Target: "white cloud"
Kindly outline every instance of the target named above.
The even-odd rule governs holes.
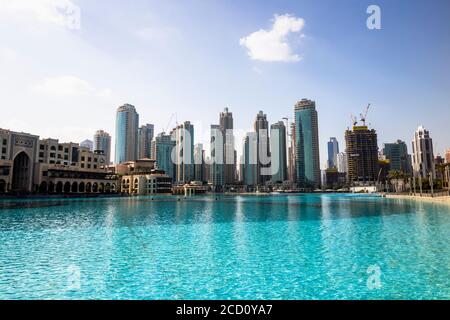
[[[80,29],[80,8],[70,0],[0,0],[0,13],[10,18],[15,18],[24,21],[37,21],[43,23],[47,23],[70,29]]]
[[[288,14],[283,15],[274,15],[273,24],[270,30],[266,30],[262,29],[240,39],[240,45],[247,48],[249,57],[253,60],[291,62],[299,61],[302,58],[297,54],[293,53],[293,50],[288,42],[287,38],[290,33],[300,33],[305,24],[304,18],[298,18]]]
[[[31,87],[32,91],[38,94],[50,96],[81,96],[94,95],[101,98],[111,98],[112,94],[111,89],[104,89],[98,90],[88,82],[77,77],[73,76],[60,76],[62,77],[46,78],[40,83]]]

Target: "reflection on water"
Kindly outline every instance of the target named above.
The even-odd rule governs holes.
[[[0,201],[0,298],[194,299],[199,298],[224,299],[358,299],[450,298],[450,211],[448,206],[401,200],[392,200],[366,196],[340,195],[279,195],[275,196],[234,196],[181,198],[171,197],[141,197],[133,198]],[[367,287],[368,269],[371,265],[381,269],[381,288],[373,291]],[[80,290],[67,290],[67,271],[72,265],[80,269]]]

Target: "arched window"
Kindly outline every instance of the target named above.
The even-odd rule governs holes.
[[[56,185],[56,192],[57,194],[61,194],[63,191],[63,184],[60,180]]]
[[[66,182],[64,185],[64,191],[63,189],[64,193],[68,194],[66,193],[70,193],[71,189],[71,185],[70,182]]]
[[[55,187],[54,183],[50,181],[48,185],[48,193],[54,193],[55,191]]]
[[[30,166],[32,165],[29,156],[25,152],[21,152],[14,158],[13,168],[12,191],[29,191],[30,173]]]

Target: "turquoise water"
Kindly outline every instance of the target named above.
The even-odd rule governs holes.
[[[0,299],[287,299],[450,299],[450,206],[354,195],[274,195],[270,196],[246,196],[196,197],[185,200],[172,197],[157,197],[68,200],[0,201]]]

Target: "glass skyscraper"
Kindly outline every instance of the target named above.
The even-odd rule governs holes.
[[[155,137],[151,143],[152,154],[156,161],[156,165],[159,170],[164,170],[167,175],[171,178],[174,182],[176,177],[175,174],[175,165],[172,158],[172,153],[177,141],[173,140],[171,135],[166,135],[165,133],[161,133]]]
[[[225,148],[223,132],[220,125],[211,125],[211,143],[210,147],[211,153],[211,162],[210,179],[212,183],[214,191],[223,191],[223,187],[225,183],[224,178],[224,146]]]
[[[176,142],[176,182],[179,184],[189,183],[194,181],[194,127],[189,120],[177,126],[171,133],[172,137]]]
[[[401,171],[405,173],[411,173],[412,169],[411,157],[408,153],[408,151],[406,143],[398,139],[395,143],[385,143],[383,149],[383,154],[390,162],[390,170],[397,170]]]
[[[319,188],[321,184],[320,167],[319,142],[318,127],[318,116],[314,101],[303,99],[295,104],[295,137],[297,184],[302,188]]]
[[[117,109],[116,122],[116,133],[115,156],[115,163],[117,164],[122,163],[128,161],[135,161],[138,157],[138,130],[139,116],[136,111],[135,107],[129,104],[125,104]]]
[[[224,112],[220,113],[220,130],[222,131],[224,147],[223,150],[223,161],[224,165],[223,167],[224,173],[223,184],[232,184],[235,182],[236,174],[236,168],[235,149],[234,145],[233,124],[233,115],[228,108],[225,108]]]
[[[270,136],[271,163],[272,171],[272,182],[277,183],[284,182],[287,178],[287,163],[286,152],[287,154],[286,145],[286,128],[282,120],[276,123],[271,125]]]
[[[97,130],[94,136],[94,152],[103,152],[105,155],[106,160],[107,164],[110,164],[111,158],[110,160],[111,154],[110,156],[111,150],[111,137],[108,133],[103,130]]]
[[[257,157],[257,132],[248,132],[244,138],[243,144],[242,167],[242,172],[241,174],[244,185],[251,189],[258,184]]]
[[[261,186],[265,185],[266,181],[271,180],[270,167],[270,154],[269,129],[269,125],[267,119],[267,115],[263,111],[259,111],[256,117],[254,124],[254,129],[256,134],[257,140],[257,164],[256,162],[257,173],[256,174],[257,184]]]
[[[328,157],[327,166],[329,169],[336,168],[337,168],[338,163],[337,162],[337,157],[339,153],[339,144],[336,138],[335,137],[331,137],[329,142],[327,143],[328,151]]]

